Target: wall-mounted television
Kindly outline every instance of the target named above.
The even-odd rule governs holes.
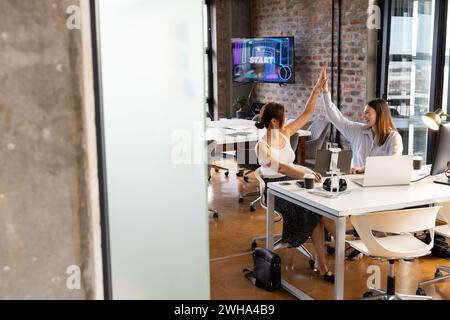
[[[274,83],[281,83],[290,84],[295,83],[295,50],[293,37],[264,37],[262,38],[240,38],[232,39],[233,73],[233,81],[241,83],[255,82]]]

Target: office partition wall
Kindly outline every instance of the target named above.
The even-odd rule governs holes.
[[[102,196],[105,276],[107,294],[114,299],[209,299],[208,219],[206,201],[207,178],[206,174],[204,138],[205,105],[203,71],[204,66],[203,19],[203,0],[150,1],[146,0],[98,0],[93,2],[97,57],[97,94],[100,155],[103,159],[100,172],[103,183]]]

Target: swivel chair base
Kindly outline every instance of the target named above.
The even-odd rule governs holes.
[[[443,282],[450,278],[450,267],[438,266],[436,269],[436,271],[433,279],[425,281],[419,283],[418,288],[416,292],[416,294],[420,295],[425,296],[426,294],[425,290],[421,287],[431,284],[433,284]],[[446,274],[445,276],[442,272],[443,272],[447,273]]]
[[[395,292],[395,260],[389,260],[389,268],[387,280],[387,289],[386,291],[378,289],[371,289],[362,296],[365,297],[361,300],[432,300],[432,297],[423,295],[415,295],[403,294]]]
[[[219,166],[215,165],[210,166],[213,168],[214,168],[216,173],[220,171],[221,170],[225,171],[225,173],[224,173],[227,178],[229,175],[229,169]]]
[[[219,213],[215,210],[211,209],[208,209],[209,213],[212,214],[212,215],[215,220],[219,218]]]
[[[371,289],[370,291],[364,294],[364,298],[361,300],[432,300],[432,297],[428,296],[418,295],[411,295],[396,293],[392,295],[387,294],[387,292],[382,290],[375,289]]]

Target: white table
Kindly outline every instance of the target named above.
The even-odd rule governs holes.
[[[217,147],[216,152],[220,153],[232,150],[234,151],[238,149],[248,149],[252,147],[266,134],[266,130],[258,130],[255,126],[255,121],[239,119],[223,119],[221,120],[207,123],[206,136],[206,140],[215,140],[217,143]],[[299,156],[300,164],[304,164],[304,145],[306,137],[311,136],[311,131],[299,130],[299,148],[301,155]]]
[[[268,203],[266,219],[266,226],[267,248],[272,250],[274,242],[273,236],[274,224],[273,218],[275,196],[286,200],[303,207],[311,211],[334,220],[336,224],[335,276],[334,298],[341,301],[344,297],[344,279],[345,247],[346,220],[347,216],[368,214],[380,211],[401,209],[414,206],[426,205],[450,201],[450,187],[432,182],[437,177],[430,177],[407,186],[369,187],[363,188],[350,181],[355,177],[346,176],[349,189],[351,193],[335,199],[329,199],[309,193],[305,190],[300,188],[293,183],[287,187],[281,183],[268,183]],[[300,299],[312,299],[307,294],[283,280],[281,286]],[[431,168],[427,167],[428,173]]]

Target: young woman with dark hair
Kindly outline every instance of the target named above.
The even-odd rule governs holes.
[[[326,80],[325,69],[322,69],[319,79],[313,90],[304,110],[293,122],[286,124],[285,108],[280,104],[271,102],[265,105],[261,111],[261,119],[256,125],[259,129],[267,128],[267,133],[258,143],[255,148],[261,168],[261,175],[266,183],[290,180],[301,179],[307,174],[314,174],[317,183],[322,181],[321,175],[305,167],[294,165],[295,154],[290,144],[290,137],[305,125],[313,115],[318,95],[322,90]],[[283,216],[283,242],[288,243],[292,246],[298,247],[311,237],[316,253],[316,269],[320,271],[325,281],[334,282],[334,276],[328,269],[325,257],[324,225],[328,226],[327,230],[335,236],[334,222],[296,205],[283,199],[275,198],[275,210]]]

